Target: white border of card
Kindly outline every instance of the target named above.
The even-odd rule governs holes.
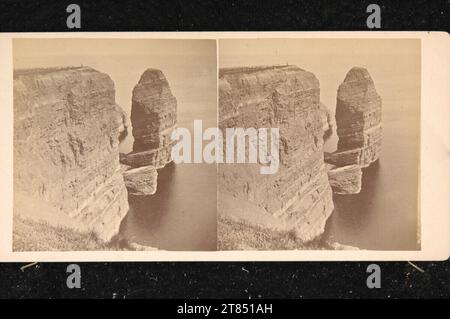
[[[412,260],[443,260],[448,258],[450,243],[450,155],[449,123],[450,115],[450,35],[443,32],[215,32],[125,33],[86,33],[0,33],[0,122],[0,143],[2,150],[0,161],[1,208],[0,219],[0,261],[16,262],[53,261],[323,261]],[[13,115],[12,78],[13,74],[12,43],[13,38],[72,38],[169,39],[215,39],[218,46],[220,39],[242,38],[246,39],[261,38],[297,38],[354,39],[358,38],[383,39],[420,39],[422,51],[420,135],[421,142],[420,157],[420,178],[418,194],[419,199],[421,250],[415,251],[329,250],[240,251],[126,251],[23,252],[12,252],[13,190]]]

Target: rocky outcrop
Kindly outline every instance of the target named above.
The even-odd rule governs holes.
[[[160,155],[162,154],[156,150],[148,150],[150,151],[136,152],[137,153],[132,152],[127,154],[120,153],[120,162],[128,166],[135,168],[152,165],[153,166],[160,162],[159,169],[163,163],[166,163],[165,159],[167,159],[164,154],[164,160]]]
[[[339,86],[337,98],[336,115],[336,121],[338,140],[337,150],[332,153],[325,153],[325,161],[330,164],[328,174],[330,182],[334,192],[338,194],[355,194],[361,192],[362,176],[361,168],[367,167],[378,159],[380,154],[382,141],[381,104],[381,99],[376,91],[373,80],[366,69],[358,67],[354,67],[347,74],[343,83]]]
[[[148,69],[142,74],[138,84],[134,87],[132,98],[131,121],[133,128],[134,143],[132,152],[127,154],[120,154],[120,161],[126,168],[123,174],[129,195],[139,196],[148,195],[152,195],[156,192],[157,186],[157,168],[162,168],[171,161],[171,150],[172,146],[171,135],[176,126],[177,118],[177,102],[175,98],[172,94],[168,83],[162,71],[154,69]]]
[[[347,74],[343,82],[339,87],[337,97],[336,116],[337,134],[339,138],[337,151],[330,155],[329,162],[338,166],[343,166],[355,164],[365,168],[378,159],[380,154],[382,138],[381,107],[381,99],[376,91],[374,83],[368,71],[364,68],[358,67],[353,67]]]
[[[327,164],[328,172],[328,178],[331,186],[334,193],[339,194],[356,194],[361,191],[362,181],[362,172],[361,168],[357,165],[350,165],[342,167],[338,167],[331,164]]]
[[[311,241],[323,233],[326,221],[333,210],[332,193],[323,159],[323,113],[320,109],[320,95],[319,82],[313,74],[294,66],[270,66],[260,67],[221,69],[219,73],[219,125],[221,129],[238,127],[243,128],[266,128],[275,127],[280,129],[280,166],[277,173],[270,175],[260,175],[259,164],[219,164],[219,214],[234,219],[240,219],[249,224],[293,232],[297,238],[303,241]]]
[[[109,76],[88,67],[75,67],[71,68],[22,70],[14,72],[14,214],[23,217],[41,219],[49,223],[85,230],[92,231],[102,240],[108,241],[118,232],[121,221],[128,211],[127,194],[120,168],[118,147],[120,134],[125,128],[122,116],[115,102],[115,93],[114,84]]]
[[[168,82],[161,70],[154,69],[147,69],[142,75],[138,83],[133,89],[131,114],[132,132],[134,139],[133,150],[131,154],[122,155],[121,162],[134,167],[138,167],[151,165],[159,168],[163,167],[171,161],[171,148],[172,146],[171,135],[176,125],[177,119],[177,103],[176,99],[172,94]]]
[[[130,169],[123,172],[125,183],[129,195],[139,196],[144,195],[152,195],[156,192],[157,188],[157,171],[154,166],[146,166],[138,168]]]

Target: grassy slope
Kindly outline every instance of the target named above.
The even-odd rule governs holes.
[[[284,250],[307,249],[324,249],[325,247],[319,242],[313,242],[305,243],[298,240],[293,232],[285,232],[270,230],[242,222],[235,221],[222,217],[218,218],[218,250]]]
[[[45,222],[41,221],[37,222],[32,220],[14,217],[13,244],[13,251],[74,251],[97,250],[120,250],[117,244],[113,243],[105,243],[100,240],[92,233],[85,233],[62,227],[52,226]]]

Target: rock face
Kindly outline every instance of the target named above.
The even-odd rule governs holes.
[[[168,83],[162,71],[154,69],[148,69],[142,74],[138,84],[134,87],[132,98],[131,121],[133,128],[132,132],[134,138],[133,151],[128,154],[120,154],[120,162],[127,167],[123,173],[128,193],[135,196],[152,195],[156,192],[157,186],[157,168],[162,168],[171,161],[171,150],[172,146],[171,135],[176,126],[177,118],[177,102],[175,98],[172,94]]]
[[[124,140],[128,134],[129,126],[129,120],[126,113],[124,111],[120,106],[116,105],[115,111],[119,114],[118,121],[119,119],[119,140],[120,142]]]
[[[134,139],[133,150],[128,159],[123,158],[123,163],[135,167],[152,165],[158,168],[161,168],[171,161],[171,135],[176,125],[177,119],[177,103],[176,99],[172,94],[168,83],[162,71],[154,69],[147,69],[142,75],[138,83],[133,89],[131,114],[132,132]]]
[[[40,218],[52,224],[61,219],[63,226],[92,231],[102,240],[109,240],[118,232],[120,223],[128,210],[127,194],[120,168],[118,147],[120,134],[125,127],[121,113],[115,102],[115,93],[114,84],[108,75],[87,67],[24,70],[14,71],[14,213],[22,216]]]
[[[327,164],[328,172],[328,176],[330,184],[334,193],[339,194],[356,194],[361,191],[362,181],[362,172],[361,168],[357,165],[350,165],[342,167],[337,167],[331,164]]]
[[[372,79],[366,69],[358,67],[354,67],[347,74],[343,82],[338,89],[336,112],[336,120],[338,140],[337,151],[330,153],[325,153],[325,161],[331,164],[328,174],[330,182],[334,192],[338,194],[355,194],[361,192],[362,174],[361,168],[367,167],[378,159],[380,154],[382,141],[381,104],[381,98],[377,93]]]
[[[219,214],[241,219],[248,223],[295,232],[296,237],[306,242],[314,239],[323,233],[326,221],[333,211],[332,193],[323,159],[323,113],[320,109],[320,95],[319,82],[313,74],[294,66],[259,67],[221,69],[219,75],[219,125],[222,131],[226,128],[266,128],[275,127],[280,129],[280,165],[277,173],[270,175],[260,175],[258,164],[219,164]],[[255,205],[256,209],[240,210],[246,202]]]
[[[129,195],[141,196],[142,195],[152,195],[156,192],[157,188],[157,171],[154,166],[143,166],[145,167],[136,168],[128,170],[123,173],[124,178],[126,187]]]
[[[342,166],[356,164],[362,167],[366,167],[378,159],[380,154],[382,138],[381,107],[381,99],[376,90],[372,79],[368,71],[364,68],[358,67],[353,67],[347,74],[343,82],[339,87],[337,97],[336,116],[337,134],[339,138],[337,151],[330,156],[329,162],[338,166]]]
[[[132,152],[127,154],[120,153],[120,161],[121,163],[135,168],[152,165],[152,166],[158,163],[161,165],[167,161],[162,161],[161,162],[162,158],[158,156],[162,154],[156,150],[148,150],[150,151],[136,152],[137,153]],[[159,166],[158,168],[163,167]]]

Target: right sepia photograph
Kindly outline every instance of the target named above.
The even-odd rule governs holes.
[[[219,250],[421,250],[419,197],[421,78],[421,39],[268,39],[219,39],[218,128],[224,133],[224,155],[226,160],[218,161],[218,210],[217,241]]]

